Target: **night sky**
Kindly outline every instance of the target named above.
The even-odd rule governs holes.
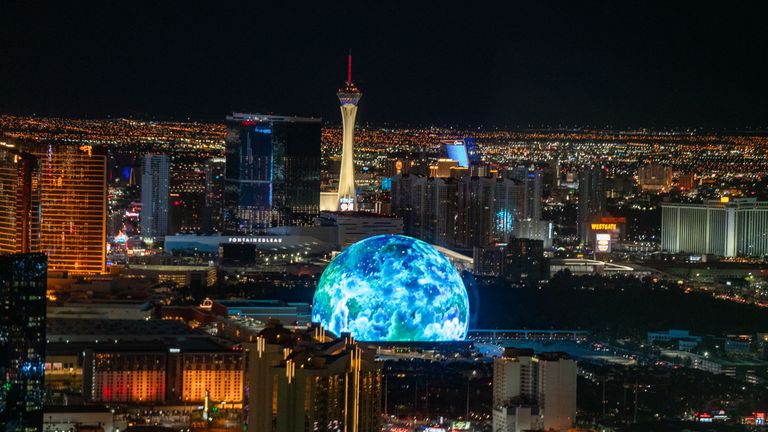
[[[331,123],[340,123],[335,91],[345,80],[346,51],[351,47],[355,61],[354,80],[364,93],[359,119],[375,124],[485,126],[572,125],[600,127],[690,127],[727,128],[768,126],[768,11],[761,3],[721,2],[719,9],[696,2],[511,2],[501,10],[491,3],[465,1],[456,7],[438,2],[305,2],[248,1],[210,3],[203,8],[190,2],[156,5],[140,2],[58,2],[54,3],[2,1],[0,8],[0,111],[7,113],[101,117],[116,116],[217,120],[233,110],[321,116]]]

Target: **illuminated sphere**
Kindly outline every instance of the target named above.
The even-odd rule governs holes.
[[[335,258],[323,273],[314,296],[312,319],[333,333],[349,332],[356,339],[364,341],[451,341],[464,339],[468,330],[469,303],[466,289],[458,272],[448,259],[432,246],[422,241],[402,235],[381,235],[362,240],[350,246]]]

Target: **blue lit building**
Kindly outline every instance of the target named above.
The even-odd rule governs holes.
[[[47,259],[45,253],[0,255],[0,383],[0,423],[5,431],[43,431],[44,375],[44,368],[46,341],[46,297]]]
[[[476,145],[474,138],[467,137],[462,139],[454,139],[444,140],[441,142],[442,146],[443,156],[458,162],[461,167],[467,167],[477,165],[481,162],[481,157]]]
[[[226,232],[248,234],[261,232],[268,227],[310,224],[319,213],[320,191],[320,119],[235,113],[227,117],[226,158],[224,196],[224,227]]]

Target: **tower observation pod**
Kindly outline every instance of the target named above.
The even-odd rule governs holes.
[[[347,75],[347,80],[344,87],[337,92],[340,104],[343,130],[342,154],[338,194],[338,211],[353,211],[357,210],[356,190],[354,175],[354,131],[357,106],[362,94],[352,81],[352,56],[350,52],[348,56]]]

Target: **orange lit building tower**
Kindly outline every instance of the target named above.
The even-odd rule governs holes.
[[[31,154],[18,151],[12,147],[0,146],[0,202],[4,203],[0,209],[0,254],[39,252],[40,175],[37,159]]]
[[[59,145],[48,145],[34,148],[32,152],[39,160],[41,181],[40,196],[40,249],[48,255],[48,272],[67,272],[71,274],[97,274],[106,272],[105,258],[106,230],[106,156],[93,150],[91,146]]]

